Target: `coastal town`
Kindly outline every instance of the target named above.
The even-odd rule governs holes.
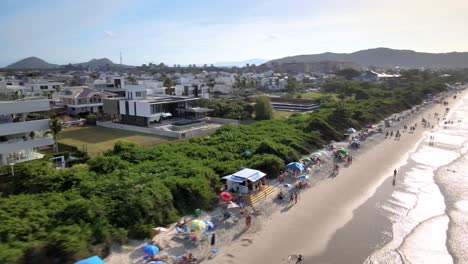
[[[384,3],[366,0],[351,3],[341,0],[324,2],[292,1],[200,1],[196,2],[138,0],[48,1],[1,1],[0,6],[0,26],[2,33],[0,64],[0,263],[11,264],[341,264],[468,263],[468,174],[468,41],[461,33],[468,22],[468,2],[401,0]]]

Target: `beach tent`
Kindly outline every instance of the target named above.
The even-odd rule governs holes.
[[[302,161],[306,162],[310,162],[311,160],[312,159],[305,157],[307,158],[303,158]]]
[[[357,131],[353,128],[348,128],[346,131],[349,133],[356,133]]]
[[[312,153],[310,156],[311,158],[320,157],[322,156],[322,154],[317,152],[316,153]]]
[[[286,167],[286,168],[297,171],[302,171],[304,170],[304,166],[300,163],[296,162],[293,162],[289,163]]]
[[[150,244],[148,244],[143,247],[143,252],[151,256],[158,254],[160,250],[156,245]]]
[[[228,209],[232,209],[239,208],[241,207],[237,204],[233,202],[229,202],[227,208]]]
[[[92,256],[92,257],[78,261],[79,262],[75,262],[75,264],[105,264],[105,262],[98,256]]]

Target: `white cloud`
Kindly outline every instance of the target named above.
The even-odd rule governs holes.
[[[104,31],[104,35],[108,38],[112,38],[116,35],[111,31]]]
[[[281,35],[276,33],[271,33],[266,36],[266,40],[270,41],[274,41],[277,40],[281,38]]]

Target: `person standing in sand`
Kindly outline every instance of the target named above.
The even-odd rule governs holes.
[[[394,169],[394,177],[396,177],[397,171],[398,170]]]
[[[251,223],[252,219],[250,214],[248,214],[245,219],[246,229],[248,229],[251,225]]]

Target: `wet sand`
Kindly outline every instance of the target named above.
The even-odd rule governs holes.
[[[267,220],[262,223],[262,229],[257,232],[243,232],[242,237],[252,240],[252,244],[246,245],[234,240],[230,245],[221,247],[218,255],[205,263],[287,263],[287,256],[294,254],[302,254],[306,257],[303,263],[363,263],[371,253],[388,242],[382,235],[382,231],[391,227],[387,219],[381,216],[376,209],[376,204],[393,191],[392,179],[394,168],[399,169],[408,158],[409,153],[413,152],[427,130],[420,127],[420,118],[436,112],[440,114],[445,111],[445,106],[439,104],[426,107],[398,125],[418,123],[418,127],[414,134],[403,133],[401,140],[387,139],[376,140],[374,144],[366,145],[366,150],[354,156],[353,165],[348,168],[342,169],[337,177],[323,181],[300,195],[298,204],[288,209],[275,212]],[[398,128],[389,128],[395,132]],[[451,98],[450,105],[454,104]]]

